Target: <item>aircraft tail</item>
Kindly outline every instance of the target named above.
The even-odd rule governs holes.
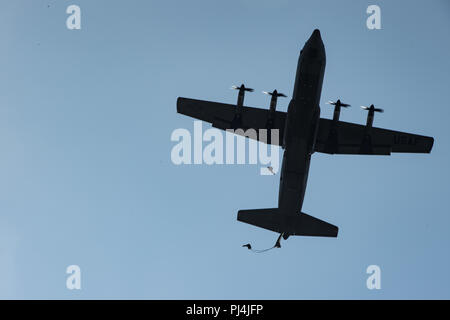
[[[270,208],[266,209],[239,210],[237,220],[243,222],[279,233],[284,233],[286,240],[289,235],[306,236],[333,237],[337,237],[338,231],[338,227],[304,213],[289,215],[285,215],[280,213],[278,208]]]

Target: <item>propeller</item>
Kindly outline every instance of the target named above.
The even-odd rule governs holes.
[[[237,86],[233,85],[231,88],[231,89],[238,90],[242,90],[250,92],[253,92],[254,90],[255,89],[245,87],[245,86],[243,83],[241,86]]]
[[[349,107],[352,105],[344,103],[343,103],[338,99],[336,102],[330,101],[329,101],[326,103],[334,106],[345,107]]]
[[[252,92],[255,90],[251,88],[246,88],[244,84],[242,84],[239,87],[234,85],[230,88],[239,91],[238,94],[237,104],[238,108],[242,107],[243,105],[245,92]],[[240,109],[238,109],[237,112],[237,116],[240,116]]]
[[[326,103],[335,106],[333,118],[333,121],[336,122],[339,120],[340,115],[341,107],[346,107],[344,108],[350,107],[350,104],[342,103],[339,98],[336,102],[330,101],[329,101]]]
[[[383,113],[384,111],[383,109],[379,108],[375,108],[373,104],[369,107],[365,106],[361,106],[362,109],[370,111],[378,112]]]
[[[282,93],[278,93],[277,90],[275,90],[272,92],[262,91],[263,93],[271,96],[280,97],[287,97],[286,95]]]

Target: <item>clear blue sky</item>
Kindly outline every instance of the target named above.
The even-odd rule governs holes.
[[[450,113],[449,100],[450,5],[448,1],[188,1],[8,1],[0,3],[0,298],[96,298],[205,299],[402,298],[450,298],[450,218],[449,201],[450,179]],[[176,97],[181,96],[234,103],[237,95],[228,87],[243,82],[258,90],[246,96],[246,105],[268,107],[268,98],[258,92],[275,88],[291,96],[299,51],[315,27],[320,29],[328,56],[321,101],[322,117],[332,117],[332,110],[324,101],[340,98],[354,106],[340,115],[346,121],[364,123],[366,115],[356,106],[373,103],[387,111],[374,119],[377,126],[436,137],[431,155],[394,155],[389,157],[313,155],[303,211],[340,226],[338,239],[290,238],[281,249],[258,255],[239,247],[247,241],[262,249],[273,244],[277,234],[235,221],[238,209],[275,207],[277,203],[279,176],[259,176],[259,166],[175,166],[170,162],[171,134],[175,128],[193,128],[193,120],[176,113]],[[82,271],[82,291],[71,291],[65,288],[67,265],[78,264]],[[82,30],[66,29],[66,9],[72,3],[82,7]],[[366,7],[372,3],[381,6],[382,30],[366,29]],[[372,264],[381,266],[382,290],[366,289],[366,267]],[[288,100],[280,100],[279,110],[286,110]]]

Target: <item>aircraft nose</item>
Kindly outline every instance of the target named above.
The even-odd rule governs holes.
[[[325,63],[326,57],[325,52],[325,48],[322,40],[320,31],[317,29],[315,29],[308,40],[306,42],[303,48],[300,52],[299,61],[302,59],[306,59],[319,60]]]
[[[321,59],[325,57],[325,51],[320,32],[318,29],[315,29],[308,40],[305,44],[303,51],[304,55],[309,57],[312,58],[319,58]]]
[[[320,31],[319,29],[315,29],[310,37],[309,41],[313,42],[317,42],[322,41]]]

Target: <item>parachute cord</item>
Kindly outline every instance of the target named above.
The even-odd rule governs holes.
[[[281,233],[276,242],[275,245],[269,248],[265,249],[253,249],[250,243],[244,245],[241,247],[246,247],[251,251],[255,253],[262,253],[266,252],[275,248],[281,248],[280,242],[281,238],[283,235],[283,233]]]
[[[257,253],[263,253],[273,249],[277,247],[275,246],[273,246],[273,247],[265,249],[258,250],[256,249],[250,249],[252,252]]]

